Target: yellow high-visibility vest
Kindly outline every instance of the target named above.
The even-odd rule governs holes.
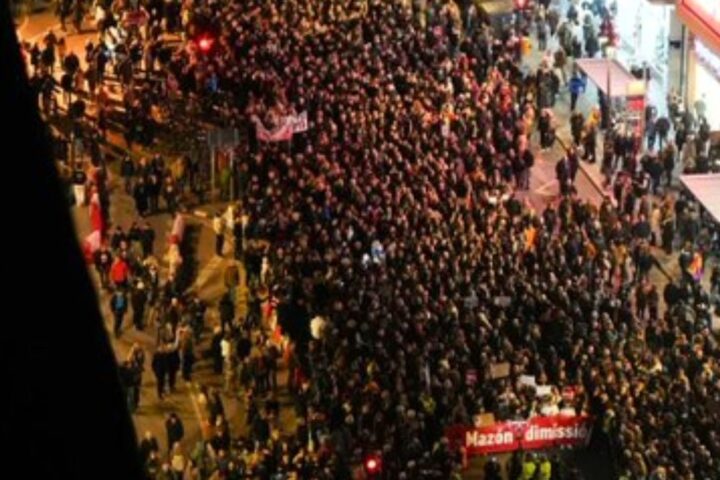
[[[537,465],[532,461],[524,461],[523,466],[521,480],[532,480],[534,476],[537,469]]]
[[[551,476],[552,469],[552,465],[550,461],[546,459],[541,463],[539,468],[540,470],[540,480],[550,480]]]

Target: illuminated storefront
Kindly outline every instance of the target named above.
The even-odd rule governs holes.
[[[679,0],[678,5],[678,14],[689,30],[690,36],[687,53],[687,83],[686,98],[689,105],[693,106],[699,99],[706,105],[706,115],[712,130],[720,131],[720,110],[716,106],[720,105],[720,0]]]
[[[622,0],[617,2],[617,14],[615,20],[617,31],[620,41],[619,48],[617,52],[619,59],[627,66],[639,66],[644,64],[650,67],[655,78],[660,81],[663,90],[667,89],[669,56],[669,44],[668,39],[670,35],[671,21],[675,7],[661,2],[657,3],[647,0]]]

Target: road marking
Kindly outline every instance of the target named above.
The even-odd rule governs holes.
[[[544,196],[555,196],[557,193],[557,187],[558,183],[556,179],[552,179],[544,183],[539,187],[534,190],[534,193]]]

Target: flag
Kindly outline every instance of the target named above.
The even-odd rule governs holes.
[[[101,234],[99,230],[95,230],[85,237],[82,244],[82,248],[85,258],[88,263],[92,263],[95,252],[100,249],[102,240]]]
[[[537,233],[537,230],[531,226],[525,230],[525,251],[530,251],[534,247]]]
[[[102,233],[104,230],[104,220],[102,216],[102,210],[100,204],[99,195],[96,190],[92,195],[90,201],[90,206],[89,211],[91,227],[92,231],[98,231]]]

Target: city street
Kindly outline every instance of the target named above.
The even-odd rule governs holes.
[[[151,260],[139,245],[112,245],[114,260],[130,272],[102,288],[101,271],[87,264],[118,366],[139,346],[145,355],[138,408],[132,415],[138,442],[149,432],[157,439],[166,466],[174,461],[166,437],[166,418],[176,413],[184,424],[183,455],[210,444],[214,475],[239,459],[271,478],[306,468],[310,479],[372,480],[486,478],[487,462],[522,457],[522,478],[577,480],[573,475],[545,476],[552,455],[583,471],[582,480],[605,480],[611,471],[644,469],[643,478],[659,478],[681,437],[660,437],[658,430],[677,428],[677,418],[713,428],[712,392],[718,349],[701,320],[720,325],[711,309],[717,235],[698,204],[680,197],[683,160],[669,164],[668,187],[652,193],[648,164],[661,165],[642,130],[628,139],[584,122],[597,104],[598,86],[583,86],[581,96],[551,71],[534,73],[561,48],[554,32],[545,51],[539,49],[535,22],[545,28],[545,9],[522,30],[522,6],[502,38],[486,24],[473,36],[469,12],[461,19],[458,1],[434,7],[367,1],[356,11],[330,1],[297,24],[293,7],[222,2],[218,8],[183,2],[152,13],[123,4],[117,15],[121,25],[110,49],[87,47],[100,39],[89,12],[77,34],[69,21],[64,32],[51,5],[16,18],[18,39],[35,52],[31,84],[57,142],[68,147],[56,162],[68,191],[90,200],[70,207],[78,243],[88,248],[90,236],[112,242],[113,231],[147,221],[155,236]],[[134,327],[128,302],[120,335],[115,330],[118,296],[143,290],[134,283],[156,261],[167,310],[146,312],[144,330]],[[571,149],[571,92],[584,117],[580,131],[600,147],[597,163],[584,160],[575,175],[563,160]],[[185,361],[194,352],[193,376],[161,399],[151,363],[154,355]],[[78,55],[79,68],[39,59],[49,31],[65,41],[64,53]],[[592,40],[611,13],[588,8],[568,35]],[[600,169],[604,137],[621,140],[615,170],[622,182],[606,181]],[[194,310],[169,307],[196,295],[207,307],[200,341],[193,342]],[[518,202],[496,202],[490,195],[528,176],[527,144],[533,154],[528,190],[514,190]],[[551,148],[539,148],[539,107],[552,109],[554,140]],[[206,391],[219,392],[230,432],[209,420],[214,415]],[[713,442],[699,434],[686,448],[712,451]],[[646,98],[662,103],[664,94],[655,80]],[[572,1],[554,0],[562,18]],[[687,399],[698,402],[691,414],[681,411]],[[438,24],[422,36],[427,16]],[[642,460],[646,442],[658,451]],[[528,463],[545,474],[526,476]],[[179,265],[173,256],[179,244],[184,255]],[[406,15],[421,7],[421,22]]]
[[[177,393],[160,402],[155,395],[155,382],[149,363],[155,344],[154,329],[139,333],[129,326],[128,318],[125,331],[120,339],[113,341],[118,361],[124,360],[131,346],[136,342],[146,351],[146,370],[143,377],[140,407],[133,417],[139,438],[147,431],[153,432],[164,445],[164,420],[170,412],[177,412],[186,426],[185,447],[192,447],[202,434],[201,424],[207,417],[198,403],[199,385],[211,386],[222,389],[223,380],[211,373],[210,360],[206,359],[196,363],[196,373],[191,384],[181,382]],[[216,305],[224,290],[223,279],[224,270],[232,261],[227,258],[220,259],[214,255],[214,236],[208,219],[196,216],[192,212],[187,216],[189,228],[197,232],[196,250],[198,269],[197,279],[192,289],[211,306],[206,319],[206,332],[200,351],[207,350],[212,327],[218,322]],[[564,152],[563,145],[558,140],[549,151],[539,151],[537,133],[532,140],[536,161],[531,173],[529,191],[519,191],[518,198],[529,202],[538,213],[560,196],[554,166]],[[68,51],[76,52],[85,68],[84,48],[88,41],[96,41],[97,34],[86,20],[82,34],[62,32],[56,18],[49,10],[26,17],[18,30],[21,40],[38,43],[51,28],[56,34],[65,36]],[[117,161],[111,164],[112,178],[111,219],[126,229],[138,218],[132,198],[122,190]],[[579,196],[598,204],[603,199],[598,184],[598,174],[583,164],[575,184]],[[243,399],[224,394],[226,413],[235,434],[242,434],[246,427],[245,418],[247,406]],[[173,219],[165,213],[147,218],[156,233],[155,256],[163,259]],[[73,207],[79,241],[91,232],[87,207]],[[293,431],[295,422],[293,408],[285,395],[281,423],[287,432]],[[107,332],[112,336],[112,316],[109,310],[107,293],[99,292],[99,304],[106,319]],[[127,151],[121,132],[110,130],[109,143],[117,151]],[[561,125],[569,116],[567,106],[570,99],[562,97],[556,110]],[[135,157],[150,155],[155,151],[138,145],[127,153]],[[200,210],[206,218],[225,205],[206,205]],[[94,105],[90,101],[87,114],[94,115]],[[655,270],[654,276],[659,283],[665,279]],[[238,307],[239,312],[246,311],[247,305],[241,303]],[[564,130],[560,132],[568,142],[569,132]],[[287,375],[283,369],[280,379],[283,384]],[[113,88],[111,82],[111,91],[119,95],[119,88]],[[539,55],[535,54],[528,62],[537,61]]]

